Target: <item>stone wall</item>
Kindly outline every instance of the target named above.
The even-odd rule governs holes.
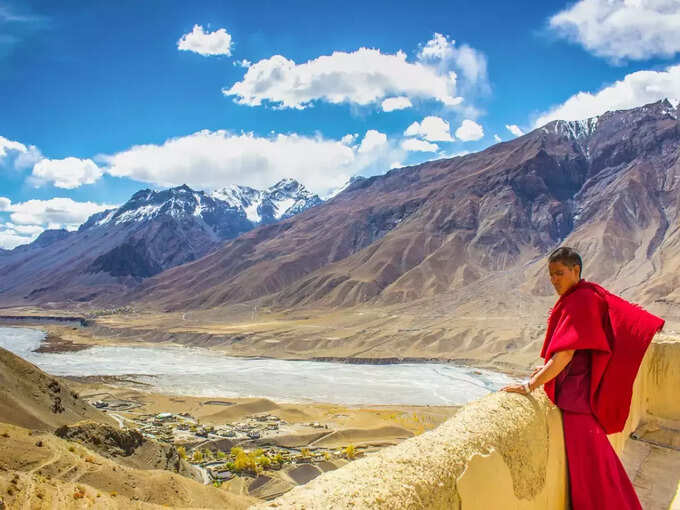
[[[496,508],[523,510],[536,509],[546,510],[567,508],[568,489],[561,417],[560,412],[549,401],[543,391],[539,389],[531,397],[502,393],[495,393],[464,406],[456,415],[436,429],[351,463],[339,470],[327,473],[271,502],[261,504],[253,508],[318,509],[445,509],[484,510]],[[680,385],[680,342],[661,337],[656,339],[647,353],[636,382],[630,416],[624,432],[610,437],[616,449],[621,451],[627,435],[645,420],[680,420],[680,400],[672,394]]]

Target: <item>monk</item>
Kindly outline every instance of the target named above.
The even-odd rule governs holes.
[[[573,510],[638,510],[642,508],[632,485],[617,455],[607,438],[608,434],[622,431],[630,410],[633,383],[645,352],[655,334],[663,328],[663,320],[612,294],[602,287],[581,278],[583,264],[580,256],[573,248],[561,247],[550,255],[548,264],[551,281],[559,297],[550,314],[544,343],[541,354],[546,363],[535,370],[526,384],[506,386],[503,390],[527,395],[542,384],[550,399],[561,409],[572,506]]]

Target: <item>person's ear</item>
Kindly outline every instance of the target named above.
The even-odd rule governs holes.
[[[581,276],[581,267],[580,265],[576,265],[573,267],[578,268],[578,273],[577,275],[580,280]]]

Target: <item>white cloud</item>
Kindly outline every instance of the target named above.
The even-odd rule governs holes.
[[[354,144],[354,143],[358,137],[358,133],[357,133],[352,134],[350,133],[345,135],[341,138],[341,143],[348,146]]]
[[[397,97],[391,97],[383,100],[381,105],[384,112],[389,112],[397,110],[400,110],[412,107],[412,104],[408,97],[402,96]]]
[[[580,120],[596,116],[609,111],[632,108],[667,98],[674,103],[680,102],[680,65],[670,66],[665,71],[639,71],[627,75],[621,80],[594,93],[584,92],[577,93],[561,104],[540,115],[535,122],[535,127],[539,127],[553,120]]]
[[[27,146],[20,142],[10,140],[0,135],[0,164],[5,164],[9,162],[10,166],[18,170],[29,168],[42,158],[39,150],[34,146]]]
[[[587,50],[598,56],[618,61],[622,59],[648,59],[654,57],[672,57],[680,51],[680,2],[676,0],[581,0],[550,18],[549,26],[561,35],[584,46]]]
[[[194,25],[192,32],[185,34],[178,40],[177,44],[178,50],[191,51],[205,56],[224,55],[231,56],[232,37],[223,27],[213,32],[205,32],[201,25]]]
[[[462,121],[460,126],[455,133],[456,137],[463,141],[475,141],[480,139],[484,136],[484,132],[482,126],[471,120],[466,119]]]
[[[450,59],[443,61],[433,54],[410,63],[405,52],[399,51],[394,54],[386,54],[377,49],[361,48],[352,52],[337,51],[299,64],[281,55],[275,55],[252,64],[248,69],[242,80],[222,92],[227,96],[233,96],[237,103],[256,107],[267,101],[281,108],[305,108],[320,100],[335,104],[347,102],[362,105],[376,103],[392,96],[401,96],[409,98],[434,99],[448,106],[459,105],[463,100],[456,93],[457,86],[456,73],[449,68],[460,64],[467,66],[463,71],[466,77],[477,75],[467,58]]]
[[[10,218],[12,222],[19,225],[60,226],[59,228],[75,229],[94,213],[116,206],[91,202],[78,202],[68,198],[56,197],[48,200],[30,200],[19,203],[10,203],[6,211],[10,211]]]
[[[490,89],[487,71],[487,61],[485,55],[481,52],[464,44],[458,47],[454,41],[447,36],[436,32],[432,39],[422,46],[418,56],[421,61],[428,62],[439,62],[440,69],[455,70],[450,72],[450,76],[453,81],[457,81],[458,74],[462,75],[461,86],[465,92],[487,93]]]
[[[403,162],[399,161],[396,161],[391,163],[389,168],[392,169],[399,168],[403,167]]]
[[[426,141],[412,138],[402,140],[401,147],[405,150],[411,152],[436,152],[439,148],[437,144],[431,143]]]
[[[25,236],[18,233],[14,230],[0,223],[0,248],[3,249],[10,250],[18,246],[32,242],[36,236]]]
[[[13,228],[16,232],[22,235],[34,236],[40,234],[44,230],[41,226],[35,225],[14,225],[11,223],[6,223],[5,226]]]
[[[0,135],[0,157],[3,157],[7,155],[9,151],[26,152],[27,150],[26,146],[22,143],[10,140]]]
[[[508,125],[504,126],[514,135],[517,136],[521,136],[525,133],[516,125]]]
[[[450,126],[448,122],[441,118],[436,116],[429,116],[424,118],[421,122],[414,122],[408,127],[404,133],[407,136],[420,136],[429,141],[454,141],[450,133]]]
[[[387,144],[387,136],[383,133],[376,130],[368,130],[363,138],[358,150],[359,153],[368,153],[380,148]]]
[[[78,202],[68,198],[54,198],[47,200],[31,200],[19,203],[12,203],[7,197],[0,197],[0,211],[10,212],[10,222],[0,222],[0,248],[11,249],[21,244],[25,244],[34,240],[41,232],[47,228],[74,230],[78,228],[90,215],[117,206],[90,202]]]
[[[78,187],[85,184],[91,184],[97,181],[103,174],[102,170],[90,159],[81,159],[73,157],[69,157],[62,159],[43,159],[34,165],[32,174],[36,183],[49,182],[53,182],[56,187],[70,189]]]
[[[262,137],[249,133],[235,134],[223,130],[215,131],[203,130],[187,136],[169,139],[161,145],[140,145],[110,156],[101,156],[110,166],[107,172],[114,176],[125,177],[162,186],[174,186],[184,183],[200,189],[215,188],[231,184],[241,184],[258,188],[267,187],[285,177],[295,178],[320,195],[345,183],[348,178],[353,175],[383,172],[392,161],[403,159],[403,151],[392,143],[378,143],[386,139],[385,135],[373,130],[368,130],[360,145],[347,146],[351,139],[344,136],[342,140],[326,139],[321,136],[311,137],[295,134],[276,134],[269,137]]]
[[[249,68],[252,64],[252,62],[246,59],[241,59],[243,60],[235,61],[234,60],[233,65],[236,66],[245,68]]]
[[[498,134],[494,134],[494,140],[498,143],[502,142],[502,140]]]

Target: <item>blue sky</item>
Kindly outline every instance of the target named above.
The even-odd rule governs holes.
[[[8,248],[31,240],[46,227],[74,228],[95,210],[122,203],[141,187],[158,188],[185,183],[202,190],[235,183],[263,188],[284,177],[294,177],[321,196],[353,175],[382,173],[393,167],[477,151],[555,118],[575,120],[680,94],[679,40],[680,6],[677,0],[581,0],[577,2],[428,2],[425,7],[406,2],[283,2],[64,1],[26,2],[0,0],[0,247]]]

